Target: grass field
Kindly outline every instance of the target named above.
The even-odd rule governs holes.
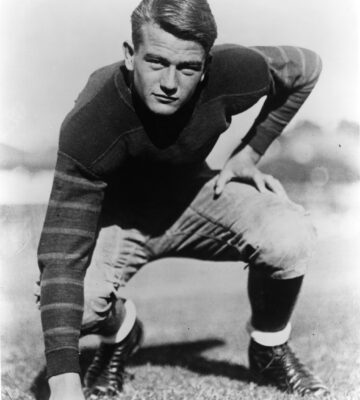
[[[127,382],[121,399],[176,400],[231,399],[296,399],[296,396],[287,396],[270,387],[258,385],[252,381],[248,371],[247,351],[248,339],[245,328],[249,313],[246,291],[246,270],[234,263],[210,263],[176,259],[166,259],[147,266],[130,282],[129,293],[136,301],[139,314],[146,327],[144,346],[132,360],[129,370],[135,374],[134,380]],[[358,264],[359,235],[355,233],[345,238],[340,232],[341,225],[333,224],[334,234],[321,235],[311,268],[307,276],[293,320],[293,333],[292,344],[301,358],[324,379],[333,392],[332,399],[360,399],[360,270]],[[33,304],[32,287],[37,275],[35,248],[36,239],[17,238],[18,244],[11,240],[12,229],[18,232],[25,220],[21,216],[7,221],[3,234],[7,249],[20,248],[10,254],[2,249],[3,258],[2,299],[2,400],[47,399],[47,388],[43,375],[44,361],[41,329],[38,312]],[[36,216],[42,209],[24,211],[36,237],[42,223]],[[90,355],[97,338],[92,337],[83,342],[85,356]],[[22,239],[25,245],[19,247]]]

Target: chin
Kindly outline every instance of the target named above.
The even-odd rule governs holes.
[[[152,103],[151,104],[147,104],[147,105],[151,112],[155,113],[154,114],[166,116],[170,116],[174,114],[178,111],[179,108],[180,107],[169,104],[165,104],[157,103],[156,104]]]

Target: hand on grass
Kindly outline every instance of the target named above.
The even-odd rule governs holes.
[[[49,400],[85,400],[85,398],[82,390],[80,378],[78,374],[74,373],[67,373],[59,375],[49,378],[49,383],[51,394]]]
[[[220,196],[228,182],[232,180],[238,180],[253,183],[258,190],[262,193],[271,192],[278,195],[282,198],[288,200],[288,197],[281,183],[271,175],[262,173],[256,165],[260,158],[260,154],[254,151],[251,147],[247,146],[229,159],[219,174],[214,187],[215,196]]]

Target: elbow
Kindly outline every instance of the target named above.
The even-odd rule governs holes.
[[[306,49],[302,49],[304,53],[306,62],[305,75],[307,83],[312,85],[313,87],[316,84],[321,74],[323,66],[323,63],[321,58],[319,54],[314,51]]]
[[[314,63],[315,65],[313,73],[314,78],[315,82],[318,80],[321,74],[323,66],[323,63],[321,58],[320,55],[314,52],[314,59],[315,57]]]

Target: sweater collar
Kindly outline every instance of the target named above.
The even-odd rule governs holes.
[[[132,86],[128,72],[125,66],[125,65],[124,61],[121,61],[119,67],[115,74],[115,85],[120,96],[127,105],[135,112],[135,109],[133,101],[132,90]]]

